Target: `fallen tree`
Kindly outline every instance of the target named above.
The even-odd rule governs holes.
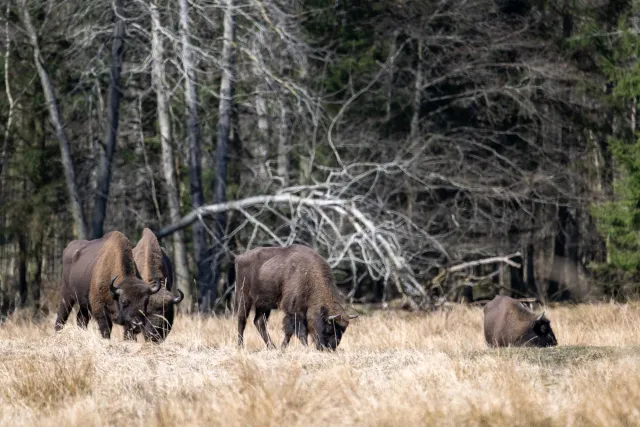
[[[427,234],[395,212],[387,211],[376,220],[373,216],[374,206],[364,198],[339,198],[331,196],[329,191],[319,191],[318,186],[299,186],[287,188],[279,194],[258,196],[216,204],[204,205],[192,211],[177,222],[156,231],[157,238],[163,238],[200,220],[211,236],[215,235],[207,225],[206,218],[224,212],[234,211],[240,214],[242,219],[233,230],[229,231],[219,246],[224,251],[231,254],[227,243],[237,236],[241,242],[235,251],[248,250],[256,246],[285,246],[294,243],[304,243],[311,246],[324,256],[332,267],[350,271],[351,288],[347,295],[352,300],[364,275],[358,275],[358,266],[365,269],[367,277],[375,281],[382,281],[384,288],[384,300],[392,293],[401,297],[414,309],[425,309],[437,307],[452,296],[458,285],[444,279],[479,265],[495,263],[519,266],[510,259],[520,254],[476,260],[446,267],[433,263],[439,273],[429,281],[422,280],[417,274],[419,269],[409,261],[416,256],[416,247],[400,233],[401,229],[412,228],[408,234],[424,237],[423,241],[428,241],[428,249],[448,259],[447,252],[437,239]],[[433,288],[443,286],[446,281],[448,289],[434,297]]]

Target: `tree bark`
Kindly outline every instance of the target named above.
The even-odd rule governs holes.
[[[290,112],[285,99],[279,99],[280,115],[279,135],[277,155],[277,171],[278,175],[282,180],[283,187],[287,187],[289,184],[289,162],[290,140],[290,127],[289,120]]]
[[[391,42],[390,53],[389,70],[387,82],[386,94],[385,117],[385,123],[389,123],[391,119],[391,108],[393,92],[393,85],[395,66],[395,60],[397,45],[397,40],[400,32],[397,28],[396,30],[394,30]]]
[[[197,81],[190,42],[190,31],[187,0],[179,0],[180,14],[180,28],[182,47],[182,61],[184,72],[188,139],[189,143],[189,168],[190,194],[192,209],[197,209],[204,204],[204,197],[202,185],[201,142],[200,127],[198,113],[198,99],[196,87]],[[197,266],[197,284],[200,289],[210,282],[211,271],[206,260],[206,246],[205,231],[202,223],[198,221],[193,226],[194,259]],[[194,304],[191,299],[189,305]]]
[[[269,176],[266,166],[269,150],[269,121],[267,103],[265,96],[268,88],[264,80],[265,77],[258,64],[254,62],[253,70],[256,78],[260,81],[256,87],[255,107],[258,118],[258,137],[255,142],[249,141],[249,151],[253,158],[253,166],[255,169],[248,173],[249,177],[244,179],[249,183],[252,179],[258,187],[264,186],[269,180]],[[254,38],[252,46],[253,55],[258,58],[260,54],[260,47],[258,42]],[[245,167],[243,171],[250,169]]]
[[[111,178],[111,167],[116,145],[119,120],[119,110],[121,94],[120,77],[123,59],[124,45],[125,23],[122,16],[124,0],[114,0],[115,24],[112,37],[110,81],[109,86],[106,133],[100,158],[96,187],[92,225],[92,240],[102,237]]]
[[[171,129],[165,83],[164,58],[164,50],[161,32],[161,20],[156,1],[151,1],[150,6],[152,25],[152,79],[157,99],[157,113],[161,142],[163,167],[171,221],[176,222],[181,218],[173,148],[171,144]],[[173,234],[174,259],[176,268],[177,287],[183,290],[187,302],[192,300],[191,290],[189,286],[187,257],[183,233],[180,231]],[[185,304],[185,308],[189,308],[189,304]]]
[[[228,149],[231,126],[231,120],[233,104],[232,100],[235,82],[235,21],[234,0],[224,0],[225,9],[224,14],[224,36],[222,56],[222,65],[223,71],[220,90],[218,129],[215,160],[216,164],[213,204],[224,203],[226,198],[226,189],[228,154]],[[217,286],[220,275],[220,261],[224,253],[222,241],[223,241],[226,225],[226,212],[221,212],[216,215],[213,229],[214,235],[214,245],[211,251],[211,261],[212,281],[206,284],[201,293],[202,299],[200,307],[201,311],[210,310],[217,296]]]
[[[33,49],[34,60],[47,103],[51,121],[55,129],[57,138],[59,142],[66,184],[70,200],[72,213],[75,223],[76,233],[79,239],[86,239],[88,235],[86,223],[78,189],[75,180],[75,172],[71,155],[70,145],[59,111],[53,87],[49,75],[44,66],[39,46],[37,34],[32,22],[28,9],[26,0],[21,0],[20,5],[22,13],[22,19]]]
[[[418,133],[419,127],[419,121],[421,101],[421,96],[423,76],[423,66],[422,61],[423,57],[422,52],[423,45],[421,40],[418,40],[417,44],[418,54],[418,62],[416,71],[415,86],[415,90],[413,102],[413,113],[410,128],[410,135],[412,139],[416,137]]]
[[[11,93],[9,73],[9,68],[11,45],[9,30],[10,2],[8,0],[6,7],[5,33],[6,37],[5,42],[4,67],[5,92],[6,92],[9,109],[5,128],[2,148],[0,152],[0,201],[2,196],[2,174],[7,156],[7,152],[11,135],[10,133],[13,119],[14,109],[14,100]]]

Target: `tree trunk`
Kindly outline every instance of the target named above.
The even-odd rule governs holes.
[[[51,121],[55,129],[57,138],[59,142],[66,184],[70,200],[72,213],[75,224],[77,237],[80,239],[86,239],[88,235],[86,223],[78,189],[75,180],[75,172],[72,160],[70,146],[68,139],[59,111],[53,87],[49,76],[44,66],[40,50],[36,31],[32,23],[28,9],[26,0],[21,0],[22,19],[33,49],[34,62],[37,69],[46,99]]]
[[[171,143],[171,130],[165,84],[164,57],[164,51],[161,30],[160,12],[155,1],[150,4],[152,24],[152,79],[157,99],[157,112],[161,141],[163,165],[171,222],[177,222],[181,217],[173,150]],[[177,279],[177,287],[184,290],[186,301],[191,301],[192,297],[189,286],[186,250],[182,231],[174,233],[173,238],[175,268]],[[184,306],[189,308],[189,303]]]
[[[289,162],[290,140],[290,126],[289,119],[290,113],[285,99],[279,99],[280,115],[279,135],[277,155],[277,172],[282,181],[283,188],[289,185]]]
[[[115,150],[118,130],[120,98],[121,98],[120,77],[123,59],[125,23],[122,17],[124,0],[115,0],[115,24],[112,37],[110,81],[109,86],[106,133],[100,158],[96,187],[92,225],[92,238],[96,239],[102,237],[110,184],[112,159]]]
[[[14,101],[11,93],[9,73],[9,67],[11,46],[11,42],[9,30],[10,3],[8,0],[6,7],[5,33],[6,37],[5,44],[4,67],[4,76],[5,90],[9,107],[8,115],[4,133],[3,144],[0,153],[0,202],[2,195],[2,174],[7,156],[7,152],[11,135],[10,133],[13,119],[14,109]]]
[[[224,18],[224,38],[222,56],[222,66],[223,70],[220,91],[218,130],[215,161],[216,165],[213,203],[223,203],[226,198],[226,186],[229,138],[231,129],[231,120],[233,104],[232,100],[235,81],[235,31],[234,0],[224,0],[225,7]],[[221,212],[216,215],[213,229],[214,233],[214,245],[211,260],[212,281],[206,284],[206,288],[202,289],[202,295],[201,310],[210,310],[217,296],[217,287],[220,274],[220,261],[223,255],[223,240],[226,224],[226,212]]]
[[[397,46],[397,41],[399,34],[399,29],[394,30],[391,42],[390,53],[389,70],[387,82],[387,88],[385,111],[385,123],[389,123],[391,119],[391,108],[393,92],[394,69],[395,67],[395,58]]]
[[[42,229],[38,232],[38,240],[35,247],[35,254],[36,268],[32,285],[32,294],[34,309],[34,314],[39,315],[41,308],[41,293],[42,283],[43,261],[44,237],[45,233]]]
[[[204,198],[202,185],[200,128],[198,114],[198,99],[196,87],[197,81],[191,50],[190,39],[188,8],[187,0],[179,0],[180,12],[180,29],[182,45],[182,62],[184,71],[186,111],[187,115],[187,128],[189,144],[189,164],[190,196],[193,209],[197,209],[204,204]],[[193,226],[194,259],[197,266],[197,282],[199,288],[206,286],[210,281],[211,272],[208,264],[205,260],[206,256],[206,243],[204,225],[198,220]],[[193,300],[188,300],[188,305],[193,306]]]
[[[242,173],[249,176],[244,179],[248,184],[250,183],[263,188],[269,181],[269,176],[266,165],[269,151],[269,123],[267,103],[265,96],[268,88],[264,80],[264,74],[257,63],[254,63],[253,69],[255,77],[260,81],[256,87],[256,91],[255,106],[258,118],[258,138],[254,141],[248,141],[248,148],[253,158],[252,170],[248,174]],[[260,47],[258,42],[254,38],[252,46],[253,55],[259,58],[260,52]],[[243,172],[251,168],[244,167]],[[261,35],[255,36],[260,37]]]
[[[423,57],[422,52],[423,45],[421,40],[418,40],[417,44],[418,54],[418,62],[416,71],[415,86],[415,91],[413,101],[413,113],[410,128],[410,134],[411,140],[417,136],[419,128],[419,121],[421,101],[421,96],[423,76],[423,66],[422,61]]]

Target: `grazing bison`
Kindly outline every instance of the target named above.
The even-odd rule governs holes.
[[[139,277],[133,258],[131,243],[121,232],[113,231],[99,239],[91,240],[75,240],[69,243],[63,253],[63,267],[59,298],[60,300],[55,327],[56,331],[62,329],[68,318],[74,305],[78,303],[79,307],[77,318],[78,326],[85,328],[91,316],[95,317],[103,338],[109,339],[113,323],[124,325],[133,325],[137,329],[144,324],[145,314],[150,296],[160,290],[160,281],[151,287]],[[119,278],[118,285],[114,286],[115,281]]]
[[[514,346],[548,347],[557,345],[557,341],[548,319],[543,314],[537,315],[517,300],[504,296],[498,295],[484,307],[484,335],[488,344],[495,347]]]
[[[320,255],[310,248],[300,245],[293,245],[288,247],[258,247],[236,257],[235,262],[236,277],[235,294],[235,305],[238,315],[238,345],[242,346],[245,326],[251,307],[255,309],[254,323],[268,347],[275,347],[267,331],[267,321],[272,309],[280,308],[285,314],[283,325],[285,335],[282,346],[286,348],[294,332],[303,344],[307,346],[307,334],[311,335],[319,350],[326,348],[335,350],[351,319],[358,316],[348,316],[339,303],[333,291],[334,281],[330,267]]]
[[[173,270],[171,260],[161,247],[154,233],[150,229],[144,228],[142,237],[133,250],[133,256],[137,267],[142,279],[148,283],[153,283],[160,280],[166,284],[160,291],[149,298],[146,321],[142,329],[145,340],[150,340],[154,342],[162,342],[168,335],[172,327],[174,316],[174,306],[182,301],[184,297],[182,291],[178,290],[179,295],[175,297],[171,291],[173,284]],[[126,337],[135,339],[136,331],[127,328]]]

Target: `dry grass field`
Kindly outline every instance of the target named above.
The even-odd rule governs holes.
[[[458,307],[447,313],[425,314],[378,312],[354,320],[336,353],[323,353],[301,346],[295,338],[288,350],[266,350],[252,324],[246,329],[246,350],[236,350],[235,321],[231,318],[179,317],[168,340],[160,345],[124,342],[118,326],[110,342],[100,338],[94,321],[88,332],[69,324],[60,334],[53,333],[53,316],[40,324],[10,321],[0,326],[0,425],[66,426],[77,425],[185,426],[190,425],[258,426],[357,425],[371,426],[400,425],[472,426],[477,425],[540,426],[609,426],[640,425],[640,303],[624,305],[606,304],[546,309],[561,346],[553,349],[487,349],[482,333],[482,309]],[[272,314],[269,333],[280,343],[280,313]]]

